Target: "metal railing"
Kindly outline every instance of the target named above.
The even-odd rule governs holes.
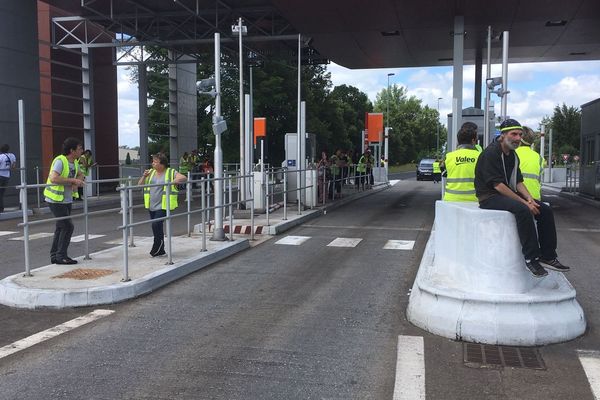
[[[172,184],[156,184],[132,185],[131,181],[140,177],[133,177],[100,180],[100,183],[119,183],[117,190],[120,194],[121,207],[94,211],[89,210],[87,197],[84,192],[88,189],[84,186],[83,213],[60,217],[47,218],[36,221],[28,221],[28,207],[23,207],[23,222],[17,225],[24,229],[25,276],[31,276],[29,244],[29,227],[69,219],[84,218],[84,232],[85,260],[91,260],[89,246],[89,217],[106,214],[117,213],[122,213],[122,224],[116,228],[122,230],[123,242],[123,256],[122,281],[129,281],[129,268],[128,247],[135,247],[133,236],[133,231],[135,227],[160,221],[166,221],[167,264],[172,264],[172,232],[171,221],[175,218],[187,216],[187,234],[191,237],[191,215],[200,214],[202,226],[202,246],[201,251],[206,251],[206,230],[207,221],[210,221],[210,212],[220,207],[229,212],[230,226],[230,240],[233,240],[233,206],[239,203],[232,200],[232,187],[233,175],[219,179],[228,182],[229,201],[220,206],[210,205],[210,184],[218,179],[211,177],[203,177],[199,179],[189,179],[185,184],[187,210],[173,215],[170,211],[170,196],[172,189]],[[134,204],[134,191],[141,190],[146,187],[156,187],[159,186],[166,186],[166,217],[134,222],[133,218],[133,209],[145,207],[143,204]],[[46,184],[18,185],[22,198],[27,196],[27,191],[33,189],[38,190],[52,185]],[[201,208],[193,210],[191,204],[194,198],[201,197]],[[251,206],[251,240],[254,240],[254,207]],[[249,198],[245,201],[254,204],[254,198]],[[200,188],[192,189],[195,183]],[[88,181],[88,183],[98,183],[95,181]]]

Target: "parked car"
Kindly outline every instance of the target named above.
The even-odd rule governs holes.
[[[417,181],[424,180],[433,180],[433,163],[436,161],[433,159],[421,159],[417,165],[416,170],[416,177]]]

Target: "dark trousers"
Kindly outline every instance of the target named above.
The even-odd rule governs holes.
[[[540,257],[551,260],[556,257],[557,238],[554,218],[552,209],[544,203],[536,201],[539,206],[540,215],[533,216],[527,206],[520,202],[501,195],[496,195],[479,203],[481,208],[486,209],[503,210],[508,211],[515,215],[519,237],[522,248],[522,252],[526,260],[530,260]],[[537,223],[537,233],[536,230],[536,225],[534,221],[534,216]]]
[[[151,224],[154,238],[153,248],[156,249],[160,244],[160,243],[164,241],[164,221],[163,220],[159,221],[156,221]],[[151,220],[152,219],[156,219],[161,218],[166,216],[166,210],[157,210],[155,211],[149,210]]]
[[[51,259],[60,260],[68,257],[67,250],[70,243],[71,237],[74,230],[74,226],[70,218],[57,221],[50,253]],[[54,217],[62,217],[71,215],[72,205],[71,203],[48,203],[51,211]]]
[[[3,199],[6,187],[10,178],[6,177],[0,176],[0,213],[4,212],[4,199]]]

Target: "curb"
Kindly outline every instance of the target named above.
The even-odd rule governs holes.
[[[72,289],[41,289],[24,287],[15,283],[14,279],[22,274],[12,275],[0,281],[0,304],[16,308],[30,309],[49,308],[60,309],[64,308],[94,306],[117,303],[147,294],[172,282],[246,249],[250,247],[248,238],[226,243],[222,249],[206,252],[179,262],[151,273],[143,277],[126,282],[117,283],[94,288]],[[47,266],[33,270],[38,271],[51,267]]]

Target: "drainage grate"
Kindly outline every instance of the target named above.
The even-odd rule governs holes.
[[[486,345],[471,343],[463,343],[464,364],[470,367],[481,368],[501,368],[506,367],[545,370],[546,366],[537,348],[500,346]]]
[[[53,279],[59,279],[64,278],[82,280],[87,280],[96,279],[105,276],[110,275],[117,271],[102,269],[88,269],[78,268],[67,272],[60,275],[54,276]]]

